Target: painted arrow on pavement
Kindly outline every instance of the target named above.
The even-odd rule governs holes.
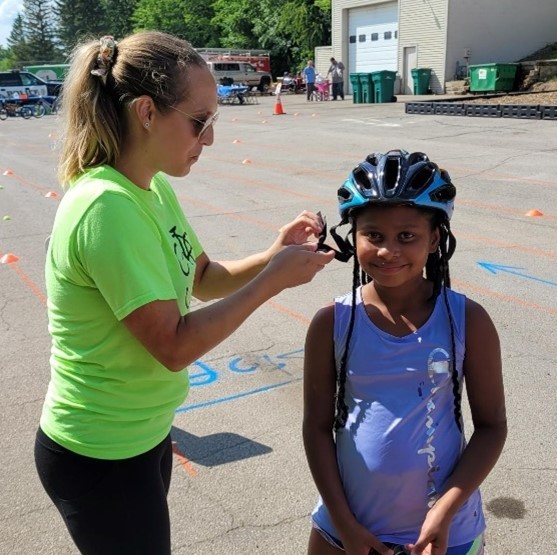
[[[520,272],[520,270],[526,270],[526,268],[522,267],[507,266],[486,262],[477,262],[478,266],[479,265],[491,273],[494,274],[501,272],[509,273],[516,276],[536,281],[547,284],[553,286],[557,286],[557,283],[552,281],[546,280]]]

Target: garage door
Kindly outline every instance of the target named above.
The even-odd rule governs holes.
[[[349,51],[349,61],[348,68],[350,73],[368,73],[383,70],[397,71],[398,31],[398,7],[397,2],[386,2],[378,5],[349,9],[348,19]]]

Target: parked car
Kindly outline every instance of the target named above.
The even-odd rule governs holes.
[[[220,83],[222,79],[232,79],[234,83],[240,84],[244,84],[250,87],[257,87],[259,91],[266,92],[270,90],[272,79],[271,74],[259,70],[251,64],[244,62],[222,61],[208,61],[207,63],[217,82]]]
[[[27,96],[59,96],[63,81],[45,81],[31,73],[15,70],[6,72],[0,72],[0,96],[7,98],[24,98]]]

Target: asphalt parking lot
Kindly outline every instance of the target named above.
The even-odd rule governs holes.
[[[274,97],[262,97],[257,104],[222,106],[215,141],[185,180],[172,180],[183,208],[212,259],[241,257],[270,245],[279,227],[305,209],[322,210],[331,225],[337,221],[336,190],[353,166],[370,152],[398,148],[423,151],[448,170],[458,190],[453,229],[459,243],[451,266],[454,287],[487,307],[501,335],[510,433],[500,461],[482,487],[488,526],[487,555],[545,555],[557,550],[557,446],[556,442],[557,278],[557,127],[555,121],[412,115],[405,114],[403,102],[381,105],[354,105],[349,101],[307,103],[302,95],[282,96],[285,115],[273,116]],[[305,552],[316,491],[307,469],[301,438],[302,349],[307,325],[317,309],[351,287],[351,266],[334,261],[309,285],[286,291],[257,311],[235,335],[190,368],[192,387],[188,400],[177,412],[174,425],[175,457],[173,480],[169,499],[173,526],[173,551],[176,555],[265,554],[301,555]],[[0,258],[12,253],[18,262],[0,264],[0,468],[0,553],[8,555],[59,555],[76,553],[60,518],[38,483],[32,456],[34,436],[49,375],[49,353],[43,272],[44,246],[62,193],[56,180],[58,128],[55,115],[37,119],[10,118],[0,124]]]

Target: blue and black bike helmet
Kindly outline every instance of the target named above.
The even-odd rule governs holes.
[[[355,253],[353,247],[349,242],[338,235],[336,228],[349,222],[352,212],[369,204],[408,205],[433,209],[442,211],[448,222],[452,216],[456,191],[448,173],[429,160],[426,154],[419,152],[409,153],[404,150],[391,150],[384,154],[380,153],[371,154],[351,172],[348,178],[337,192],[341,221],[330,229],[331,235],[341,250],[334,253],[337,260],[346,261]],[[332,248],[324,243],[327,235],[327,229],[325,224],[319,240],[319,249],[328,250]],[[450,234],[450,254],[454,249],[454,237]]]
[[[442,210],[450,221],[453,212],[456,189],[446,171],[441,169],[422,152],[409,153],[403,150],[391,150],[384,154],[378,153],[371,154],[353,170],[338,192],[339,210],[342,223],[346,223],[352,211],[371,203],[386,204],[405,204]]]

